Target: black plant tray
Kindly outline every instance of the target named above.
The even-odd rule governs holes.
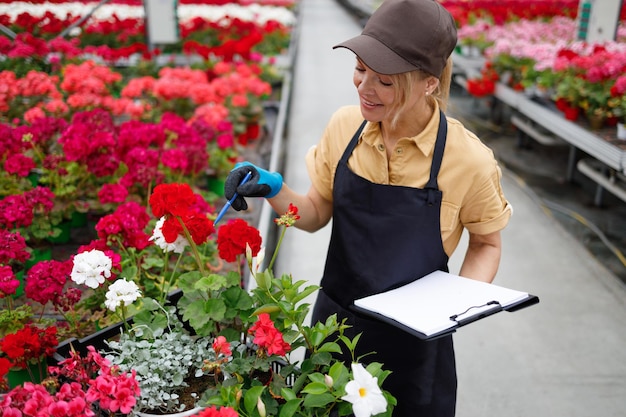
[[[48,365],[57,366],[59,362],[70,357],[70,353],[72,349],[79,353],[83,358],[88,352],[87,346],[92,346],[98,351],[104,351],[108,349],[107,341],[113,339],[119,335],[124,325],[124,322],[119,322],[82,338],[70,338],[65,340],[58,345],[54,354],[48,358]],[[167,304],[175,305],[183,295],[181,290],[176,290],[167,295]],[[131,326],[133,321],[131,316],[126,322]]]

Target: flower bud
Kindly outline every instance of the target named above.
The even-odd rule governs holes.
[[[266,409],[264,404],[260,397],[259,397],[257,401],[257,408],[259,412],[260,417],[266,417]]]
[[[324,381],[325,385],[329,388],[332,388],[334,383],[333,379],[330,375],[326,374],[324,377]]]

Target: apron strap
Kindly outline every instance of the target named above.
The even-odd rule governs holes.
[[[440,109],[440,118],[436,141],[431,165],[430,178],[424,189],[429,189],[428,200],[428,204],[432,206],[435,202],[438,189],[437,177],[440,170],[447,137],[447,120],[443,112]],[[341,158],[341,162],[346,163],[349,157],[358,143],[359,137],[367,122],[365,119],[355,133]]]
[[[347,161],[349,157],[358,143],[359,138],[367,122],[368,121],[364,120],[353,136],[345,151],[340,160],[340,162],[345,163],[347,163]]]
[[[447,120],[443,112],[440,109],[440,118],[439,125],[433,157],[429,181],[424,188],[437,190],[438,188],[437,177],[441,166],[447,135]]]

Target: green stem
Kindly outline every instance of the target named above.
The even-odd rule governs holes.
[[[121,307],[121,312],[122,322],[124,323],[124,327],[127,332],[129,332],[129,325],[126,320],[126,308],[123,304]]]
[[[206,276],[204,265],[199,254],[198,249],[189,232],[189,231],[180,217],[181,216],[176,216],[177,220],[181,224],[185,237],[188,241],[195,259],[201,272],[202,276]]]
[[[272,270],[274,263],[277,257],[278,252],[281,245],[286,232],[287,227],[283,227],[280,236],[269,265],[267,269],[270,271]]]
[[[172,288],[176,272],[182,258],[183,253],[180,253],[171,274],[170,278],[168,282],[168,292]],[[161,303],[164,304],[165,302],[166,295],[166,291],[163,291],[162,295],[161,296]]]

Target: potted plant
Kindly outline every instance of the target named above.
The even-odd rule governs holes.
[[[266,270],[260,270],[264,252],[259,232],[242,219],[234,219],[218,228],[217,243],[218,254],[229,265],[225,270],[215,271],[205,254],[214,248],[208,241],[214,232],[209,216],[198,211],[193,191],[186,184],[161,184],[155,188],[150,200],[152,214],[159,219],[152,237],[155,245],[170,255],[188,254],[195,264],[181,267],[177,256],[164,281],[169,283],[161,288],[171,292],[164,302],[139,294],[144,284],[114,286],[124,278],[109,285],[106,300],[122,319],[128,319],[118,329],[119,340],[109,341],[106,350],[107,359],[124,371],[135,371],[142,394],[133,412],[150,412],[149,408],[158,407],[160,413],[188,411],[197,406],[233,410],[240,415],[327,415],[332,412],[340,416],[356,413],[357,417],[375,415],[390,415],[395,399],[379,387],[389,373],[376,363],[361,365],[355,363],[364,359],[352,357],[355,362],[351,368],[333,356],[340,352],[353,352],[358,339],[350,340],[341,334],[346,327],[333,316],[324,323],[304,324],[310,307],[304,299],[317,290],[318,286],[306,286],[304,281],[295,281],[288,273],[276,278],[272,272],[276,251]],[[187,388],[200,380],[209,384],[195,390],[196,404],[183,405],[177,388]],[[298,218],[296,206],[276,221],[283,228],[280,241],[285,232]],[[242,284],[246,265],[257,287],[249,291]],[[365,399],[353,393],[366,386],[369,397]],[[171,296],[173,288],[178,288],[179,300]],[[300,361],[298,351],[307,351],[306,358]],[[135,275],[124,282],[130,282],[139,275]],[[172,272],[180,267],[182,274]]]

